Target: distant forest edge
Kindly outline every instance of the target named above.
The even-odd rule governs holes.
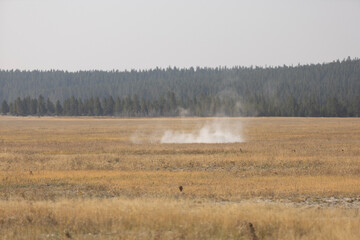
[[[349,116],[360,117],[360,59],[353,59],[347,58],[329,63],[293,66],[271,67],[195,68],[183,69],[175,68],[143,70],[119,71],[81,71],[77,72],[57,71],[34,71],[0,70],[0,89],[1,113],[21,116],[32,115],[100,116],[146,117],[167,116],[214,116],[218,115],[235,116]]]
[[[235,98],[226,97],[222,98],[202,95],[198,98],[188,99],[185,103],[175,98],[174,92],[169,92],[165,98],[163,97],[153,101],[142,99],[141,100],[135,95],[121,99],[118,97],[114,100],[112,96],[105,98],[101,101],[98,97],[83,100],[79,98],[72,97],[66,100],[62,103],[58,100],[54,104],[48,97],[47,101],[41,94],[38,98],[33,98],[27,97],[23,99],[19,97],[14,101],[9,104],[4,99],[1,105],[1,114],[5,115],[8,114],[16,116],[26,116],[30,115],[37,116],[108,116],[131,117],[186,116],[292,116],[307,116],[318,117],[322,116],[331,117],[360,117],[360,97],[356,98],[354,102],[350,103],[345,103],[341,102],[335,97],[329,98],[325,105],[321,105],[317,103],[314,97],[309,98],[307,102],[299,103],[293,97],[289,97],[287,101],[279,103],[275,102],[269,99],[256,98],[244,105]]]

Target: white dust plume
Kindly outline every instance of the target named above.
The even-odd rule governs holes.
[[[170,130],[166,130],[160,140],[160,143],[226,143],[243,142],[243,138],[241,136],[241,125],[239,119],[235,122],[224,119],[216,119],[218,120],[208,121],[198,129],[191,132],[177,131]]]

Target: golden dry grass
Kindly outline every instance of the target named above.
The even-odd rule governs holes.
[[[159,144],[158,140],[165,129],[190,131],[209,119],[199,118],[172,119],[32,118],[0,117],[0,234],[6,239],[62,239],[68,236],[81,239],[127,238],[132,239],[252,239],[248,224],[253,223],[258,239],[360,239],[360,217],[357,212],[360,204],[360,118],[233,118],[226,120],[231,124],[241,124],[246,142],[223,144]],[[181,194],[178,185],[185,187]]]
[[[237,203],[217,203],[197,200],[193,201],[180,199],[174,200],[157,198],[123,199],[113,199],[67,200],[26,202],[28,201],[0,202],[0,207],[2,216],[0,233],[4,239],[9,238],[38,239],[42,238],[63,239],[66,233],[70,234],[72,238],[85,239],[220,239],[252,239],[248,224],[252,223],[254,227],[256,236],[261,239],[358,239],[360,232],[360,219],[357,211],[353,209],[325,208],[326,209],[298,208],[285,207],[277,204],[256,204],[247,202]]]

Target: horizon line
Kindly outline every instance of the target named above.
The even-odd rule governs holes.
[[[317,65],[323,65],[338,62],[355,61],[360,60],[360,57],[351,57],[349,56],[342,59],[342,60],[338,59],[330,61],[319,62],[315,63],[314,62],[310,63],[299,63],[296,65],[292,64],[286,65],[288,64],[278,65],[252,65],[244,66],[238,65],[228,66],[224,65],[220,65],[216,67],[202,66],[196,66],[184,67],[172,66],[170,65],[166,67],[161,67],[157,66],[153,68],[142,68],[134,69],[136,68],[126,69],[122,70],[113,68],[114,69],[88,69],[72,70],[49,68],[51,69],[18,69],[20,68],[4,69],[0,68],[0,71],[12,71],[17,72],[15,71],[26,72],[55,72],[59,71],[71,73],[84,72],[131,72],[135,71],[138,72],[142,72],[160,70],[162,71],[170,69],[175,70],[189,70],[193,69],[195,71],[198,69],[222,69],[220,70],[227,69],[259,69],[257,68],[264,69],[274,69],[286,67],[297,67]]]

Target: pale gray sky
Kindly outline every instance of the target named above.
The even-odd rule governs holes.
[[[0,69],[61,69],[73,71],[95,69],[107,70],[116,69],[143,69],[172,66],[182,67],[199,66],[213,67],[217,66],[284,65],[326,62],[349,57],[360,57],[360,0],[221,0],[183,0],[179,1],[163,0],[0,0]]]

